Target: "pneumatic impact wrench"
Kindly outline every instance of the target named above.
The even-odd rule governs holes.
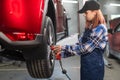
[[[62,73],[65,74],[68,79],[70,80],[72,79],[68,76],[67,72],[63,67],[61,59],[61,54],[58,53],[56,54],[55,55],[56,60],[59,60],[59,63],[62,70]],[[50,46],[52,51],[54,50],[54,46],[52,46],[54,45]],[[54,52],[53,51],[53,53],[54,53]]]

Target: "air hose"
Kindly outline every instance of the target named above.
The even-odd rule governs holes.
[[[67,73],[67,70],[64,69],[62,63],[61,59],[60,61],[59,59],[59,63],[63,74],[67,76],[66,77],[69,79],[67,80],[71,80],[71,79]]]
[[[67,70],[64,69],[62,63],[61,59],[61,55],[59,54],[55,54],[56,61],[57,60],[59,60],[59,62],[62,72],[68,79],[68,80],[72,80],[71,79],[67,73]],[[54,50],[54,46],[50,46],[52,51]]]

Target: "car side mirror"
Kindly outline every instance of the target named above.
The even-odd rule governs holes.
[[[109,33],[113,34],[113,30],[112,29],[108,29],[108,33]]]

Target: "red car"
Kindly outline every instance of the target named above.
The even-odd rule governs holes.
[[[68,35],[67,17],[66,14],[65,10],[62,5],[61,2],[61,0],[0,0],[0,47],[1,45],[0,54],[3,56],[12,59],[24,61],[26,62],[27,68],[30,75],[34,78],[47,78],[51,77],[54,68],[55,58],[50,48],[50,46],[55,44],[57,40],[59,40],[64,37]]]
[[[108,30],[109,32],[108,37],[109,35],[109,48],[110,54],[109,52],[108,57],[113,56],[118,57],[116,58],[120,59],[120,18],[116,18],[114,19],[109,21],[110,23],[110,29]]]

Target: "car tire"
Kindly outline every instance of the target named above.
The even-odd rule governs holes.
[[[50,18],[46,16],[44,25],[43,30],[43,47],[41,47],[45,50],[42,50],[46,52],[43,52],[43,55],[46,57],[43,59],[38,59],[30,60],[26,60],[26,63],[29,74],[34,78],[50,78],[52,76],[54,68],[55,61],[55,57],[53,53],[50,48],[50,46],[55,44],[55,35],[54,31],[53,24]]]

